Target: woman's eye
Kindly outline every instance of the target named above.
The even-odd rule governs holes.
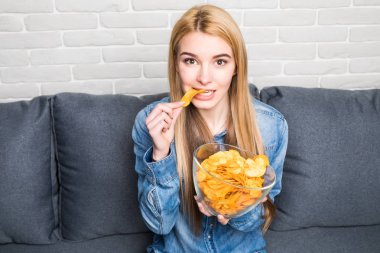
[[[186,58],[184,61],[185,63],[190,64],[196,64],[196,60],[192,58]]]
[[[217,65],[222,66],[226,64],[226,61],[224,60],[220,59],[216,61]]]

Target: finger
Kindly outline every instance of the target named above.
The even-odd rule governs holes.
[[[172,115],[173,109],[182,108],[182,107],[185,103],[186,102],[179,101],[178,102],[164,103],[160,103],[156,106],[152,112],[156,110],[157,111],[163,111],[167,112],[172,118]]]
[[[169,125],[163,120],[159,120],[155,125],[152,125],[148,127],[150,135],[153,137],[154,136],[161,133],[161,132],[165,132],[169,129]]]
[[[202,202],[198,202],[198,205],[202,211],[203,214],[209,217],[213,216],[213,214],[208,211],[208,210]]]
[[[200,201],[200,199],[196,196],[194,196],[195,199],[198,206],[199,211],[205,215],[209,217],[210,217],[213,215],[209,212],[208,211]]]
[[[198,208],[201,213],[209,217],[213,216],[205,209],[205,207],[200,203],[196,203],[198,204]]]
[[[222,225],[226,225],[229,221],[230,220],[226,218],[222,215],[217,215],[217,218],[220,224],[221,222]]]
[[[169,106],[174,109],[177,108],[182,108],[182,106],[186,103],[182,101],[178,101],[176,102],[169,103]]]
[[[146,124],[147,124],[151,121],[157,117],[157,115],[161,114],[163,112],[167,113],[172,119],[173,115],[173,110],[169,105],[168,107],[168,103],[160,103],[150,112],[146,119]]]
[[[160,128],[169,128],[172,122],[172,118],[165,112],[162,112],[159,114],[149,122],[147,123],[147,127],[149,131],[150,131],[156,127],[157,125],[162,127]]]
[[[182,111],[183,107],[180,107],[173,110],[173,117],[172,121],[173,120],[172,124],[174,125],[179,116]]]
[[[264,197],[263,200],[262,199],[260,203],[263,203],[267,201],[269,199],[266,197]]]

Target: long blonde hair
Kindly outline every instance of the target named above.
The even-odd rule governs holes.
[[[236,73],[233,77],[229,90],[229,102],[230,108],[227,125],[227,131],[225,143],[235,145],[254,154],[264,154],[264,149],[258,127],[255,121],[255,113],[252,103],[248,87],[247,72],[247,54],[243,38],[239,28],[230,15],[224,10],[215,6],[206,4],[193,7],[190,9],[178,20],[173,29],[170,41],[168,65],[168,74],[170,86],[170,96],[172,101],[178,101],[182,97],[184,93],[181,87],[178,74],[176,70],[179,45],[183,37],[191,32],[198,31],[211,35],[220,37],[229,44],[232,49],[236,64]],[[204,143],[213,142],[213,136],[206,123],[194,106],[190,105],[181,114],[178,118],[175,127],[175,142],[177,162],[177,168],[180,180],[181,206],[182,210],[188,217],[189,224],[192,225],[194,232],[199,232],[201,227],[201,216],[194,199],[195,192],[193,184],[192,171],[192,155],[195,148]],[[265,221],[262,230],[266,231],[274,215],[274,205],[267,200],[264,204],[265,210]]]

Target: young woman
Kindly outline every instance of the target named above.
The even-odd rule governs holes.
[[[274,212],[273,199],[280,191],[283,164],[287,145],[287,124],[283,116],[273,108],[250,97],[247,78],[247,56],[244,42],[239,28],[230,15],[222,9],[211,5],[200,5],[192,8],[185,13],[174,26],[170,42],[168,71],[170,86],[170,97],[150,104],[137,115],[133,131],[133,139],[135,143],[136,164],[135,168],[138,175],[138,195],[141,212],[146,224],[155,234],[154,243],[148,247],[148,252],[265,252],[265,243],[263,235],[273,217]],[[200,145],[209,142],[221,142],[238,146],[255,154],[266,154],[269,158],[271,166],[275,169],[277,181],[266,200],[251,211],[237,218],[228,219],[222,216],[212,216],[196,199],[192,176],[192,156],[194,149]],[[186,91],[192,89],[202,89],[206,91],[195,96],[188,107],[183,108],[183,102],[179,102]]]

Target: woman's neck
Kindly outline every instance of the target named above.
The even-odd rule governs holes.
[[[210,131],[211,131],[212,135],[215,135],[223,131],[227,126],[227,122],[229,110],[229,108],[228,104],[222,109],[216,110],[200,110],[200,113],[208,126]]]

